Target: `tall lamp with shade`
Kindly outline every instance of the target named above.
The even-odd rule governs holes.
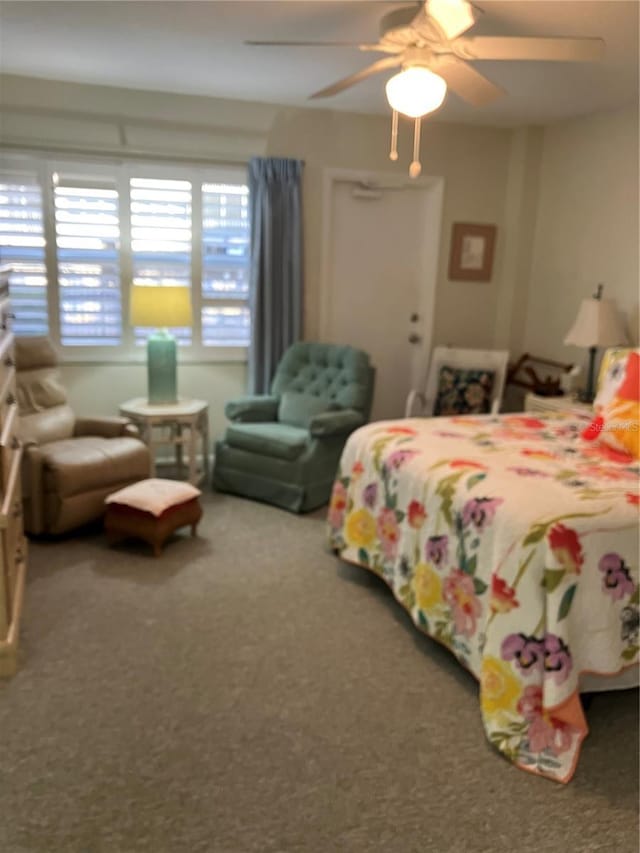
[[[564,344],[587,348],[589,352],[589,362],[587,384],[583,397],[584,402],[593,403],[595,386],[595,358],[598,347],[608,347],[626,344],[628,339],[619,315],[613,302],[602,298],[604,284],[598,284],[597,290],[593,297],[584,299],[581,304],[575,321],[564,340]]]
[[[170,285],[133,285],[131,289],[130,322],[133,327],[148,327],[156,330],[147,339],[148,404],[177,403],[177,341],[168,331],[168,327],[186,327],[192,325],[192,311],[189,287]]]

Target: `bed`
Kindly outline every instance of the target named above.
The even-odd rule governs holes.
[[[401,420],[372,423],[352,434],[345,447],[331,498],[328,516],[330,547],[344,560],[366,568],[384,579],[418,628],[448,648],[478,680],[481,717],[489,742],[519,767],[564,783],[572,777],[587,728],[580,691],[638,686],[638,526],[640,464],[598,442],[587,443],[579,436],[586,423],[568,415],[534,417],[525,414]]]

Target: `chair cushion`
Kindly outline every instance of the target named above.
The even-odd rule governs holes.
[[[491,400],[495,376],[494,371],[463,368],[444,365],[440,368],[433,415],[485,414],[491,412]]]
[[[278,421],[293,426],[307,429],[314,416],[337,409],[340,407],[321,396],[293,391],[285,391],[282,395],[278,410]]]
[[[275,457],[286,460],[296,460],[308,446],[309,434],[307,430],[281,423],[262,423],[250,424],[231,424],[226,430],[226,442],[231,446],[261,455]]]
[[[155,516],[160,516],[167,510],[193,500],[201,495],[201,491],[190,483],[159,478],[149,478],[130,485],[111,494],[105,499],[105,503],[118,505],[149,513]]]
[[[54,492],[62,498],[103,488],[110,485],[116,486],[133,480],[148,478],[149,468],[149,452],[147,447],[137,439],[127,437],[107,439],[101,437],[87,436],[51,442],[41,447],[44,472],[44,487],[46,492]]]

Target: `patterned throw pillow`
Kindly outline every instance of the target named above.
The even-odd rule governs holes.
[[[485,414],[491,412],[491,398],[496,374],[492,371],[460,368],[443,365],[440,369],[433,415]]]
[[[587,440],[598,440],[613,449],[640,459],[640,352],[630,351],[621,369],[616,371],[616,384],[612,387],[603,387],[594,404],[596,411],[596,419],[582,432],[582,437]]]
[[[600,367],[597,384],[597,390],[593,405],[594,410],[597,414],[604,406],[611,402],[623,380],[627,360],[630,353],[634,351],[640,353],[640,350],[627,347],[614,347],[605,350]]]

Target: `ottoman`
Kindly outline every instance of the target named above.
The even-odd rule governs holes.
[[[178,528],[190,525],[192,536],[196,535],[197,524],[203,515],[199,500],[202,491],[187,483],[157,478],[143,480],[112,493],[106,499],[105,530],[110,543],[125,538],[139,538],[151,544],[156,557],[160,556],[162,547],[167,538]]]

